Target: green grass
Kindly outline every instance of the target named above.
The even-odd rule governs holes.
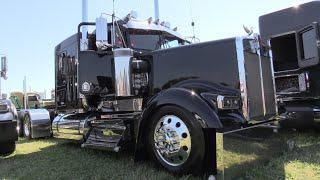
[[[79,147],[80,145],[74,142],[60,139],[44,139],[28,141],[21,139],[17,144],[17,149],[15,153],[7,157],[0,157],[0,179],[172,179],[177,177],[173,176],[165,171],[156,167],[153,163],[148,162],[144,162],[136,164],[133,160],[133,155],[126,152],[115,153],[97,150],[83,149]],[[248,169],[246,177],[250,179],[320,179],[320,138],[319,134],[313,133],[297,133],[294,138],[296,146],[294,150],[283,153],[279,156],[274,156],[270,162]],[[237,151],[226,154],[231,158],[233,164],[241,165],[245,160],[244,156],[252,160],[257,158],[254,152],[244,155]],[[195,179],[195,177],[190,176],[178,177],[181,179]]]
[[[65,140],[57,139],[43,139],[41,140],[31,140],[33,141],[20,140],[17,145],[17,149],[15,154],[0,159],[0,179],[151,179],[169,179],[174,177],[169,174],[156,168],[150,163],[142,163],[138,165],[134,163],[133,156],[127,153],[115,153],[103,151],[86,149],[82,149],[79,144]]]
[[[320,180],[320,133],[300,133],[295,135],[293,139],[296,143],[295,148],[291,151],[284,153],[279,157],[275,158],[264,166],[257,167],[253,170],[251,175],[256,179],[296,179],[300,180],[304,179],[309,180]]]

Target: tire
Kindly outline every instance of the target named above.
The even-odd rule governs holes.
[[[315,131],[320,133],[320,123],[315,123],[314,127],[315,129]]]
[[[9,155],[13,153],[15,151],[16,145],[14,141],[12,142],[10,142],[0,143],[0,155],[3,156]]]
[[[183,174],[198,174],[201,170],[203,162],[205,155],[205,143],[203,131],[201,126],[194,116],[188,111],[182,108],[175,106],[164,106],[157,111],[153,116],[150,123],[148,136],[146,144],[147,144],[149,157],[159,165],[163,167],[168,171],[174,174],[182,175]],[[163,149],[168,150],[167,145],[175,148],[174,153],[166,155],[160,152],[161,147],[167,147]],[[180,145],[175,146],[174,140],[178,140],[181,143],[176,143]],[[169,135],[162,136],[162,132],[168,133],[169,131]],[[164,131],[156,131],[156,129],[158,129],[168,129]],[[164,141],[160,141],[164,139]]]
[[[17,125],[18,129],[17,132],[19,137],[24,137],[23,128],[23,121],[20,119],[18,119]]]
[[[23,119],[23,134],[25,138],[29,140],[32,139],[32,134],[31,127],[30,116],[27,114],[26,114]]]

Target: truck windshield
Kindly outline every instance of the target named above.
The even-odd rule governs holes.
[[[132,48],[134,49],[150,51],[175,47],[180,46],[184,44],[182,40],[181,39],[169,38],[163,35],[145,34],[132,34],[134,33],[130,34],[130,43]]]
[[[130,37],[131,46],[133,49],[146,50],[155,50],[160,49],[161,44],[160,39],[161,41],[160,35],[145,35],[135,34],[131,34]]]
[[[31,96],[28,96],[28,101],[38,101],[39,99],[39,97],[35,95]]]

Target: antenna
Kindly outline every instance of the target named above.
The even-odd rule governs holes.
[[[5,79],[6,81],[7,77],[7,74],[6,76],[7,72],[7,68],[8,70],[7,65],[7,58],[4,54],[0,54],[0,55],[4,55],[5,56],[1,57],[1,64],[0,79],[0,99],[2,99],[2,95],[1,84],[1,78]]]
[[[26,111],[27,106],[26,108],[27,104],[27,86],[26,88],[27,84],[26,80],[27,82],[26,77],[25,75],[23,81],[23,86],[24,100],[24,107]]]
[[[191,38],[191,42],[200,42],[200,39],[196,37],[195,32],[195,24],[193,16],[192,5],[192,4],[191,0],[189,0],[190,13],[191,21],[192,35],[192,36],[188,38]]]
[[[113,0],[113,6],[112,21],[112,46],[116,45],[115,44],[116,33],[115,32],[115,0]]]
[[[155,18],[156,21],[159,20],[160,16],[159,18],[159,1],[158,0],[154,0],[154,4]]]

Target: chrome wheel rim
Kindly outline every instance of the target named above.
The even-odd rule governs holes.
[[[29,119],[28,117],[25,117],[24,126],[24,133],[27,138],[30,134]]]
[[[161,118],[157,124],[154,133],[154,146],[156,151],[158,155],[163,161],[169,165],[173,166],[177,166],[181,165],[187,161],[189,157],[191,150],[191,138],[189,130],[184,122],[178,117],[174,115],[166,115]]]

